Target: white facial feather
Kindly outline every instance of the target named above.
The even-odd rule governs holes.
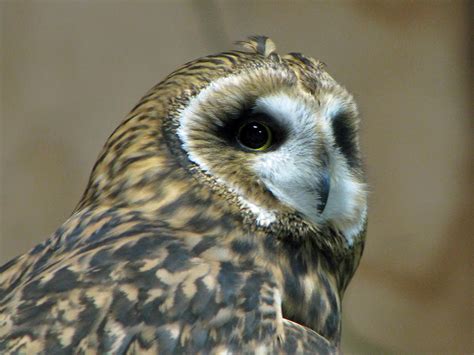
[[[281,94],[257,99],[255,111],[266,113],[277,121],[288,130],[288,137],[282,146],[275,150],[260,154],[255,156],[254,169],[256,173],[278,199],[298,210],[307,216],[314,222],[318,222],[317,208],[319,201],[319,197],[315,192],[319,184],[321,170],[317,168],[321,165],[316,158],[315,154],[317,142],[316,132],[316,120],[314,116],[314,111],[295,98],[291,98],[284,94]]]
[[[189,137],[193,122],[196,118],[203,102],[206,102],[208,98],[216,92],[220,91],[225,87],[241,85],[241,78],[237,76],[229,76],[213,82],[207,87],[200,92],[197,96],[193,98],[180,114],[179,121],[179,125],[177,133],[182,143],[183,149],[187,152],[188,158],[199,166],[204,171],[212,174],[212,173],[204,160],[200,159],[199,152],[194,152],[192,148],[191,150]]]

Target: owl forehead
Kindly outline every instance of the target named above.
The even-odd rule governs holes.
[[[296,75],[291,71],[287,69],[280,70],[272,68],[259,68],[250,70],[246,69],[219,79],[214,80],[194,97],[190,101],[187,109],[191,111],[204,110],[208,112],[215,110],[222,112],[247,109],[255,105],[258,98],[273,96],[278,94],[296,98],[301,101],[304,100],[309,104],[313,100],[307,93],[303,91]]]
[[[321,85],[331,84],[335,83],[334,79],[325,71],[325,65],[321,62],[300,53],[291,53],[281,56],[274,52],[260,52],[256,49],[250,52],[234,51],[229,51],[196,59],[183,65],[172,73],[161,83],[155,87],[152,91],[162,88],[164,86],[191,90],[195,92],[199,91],[215,80],[231,75],[237,75],[244,72],[258,71],[261,69],[273,69],[280,72],[284,71],[289,73],[311,92]]]
[[[315,97],[319,100],[324,99],[320,95],[337,89],[337,97],[345,97],[347,102],[353,101],[350,95],[326,72],[324,63],[298,53],[291,53],[281,56],[271,50],[254,48],[256,52],[231,51],[201,58],[186,64],[166,78],[158,87],[179,87],[180,93],[175,92],[171,95],[184,97],[188,100],[193,100],[197,95],[201,97],[200,104],[207,109],[212,109],[213,104],[222,109],[222,104],[229,104],[231,109],[235,104],[240,104],[244,101],[250,102],[258,96],[268,96],[277,92],[285,92],[290,96],[301,98],[304,97],[308,103]],[[205,95],[207,100],[202,100]]]

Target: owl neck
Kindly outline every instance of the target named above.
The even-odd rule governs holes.
[[[274,270],[274,274],[279,283],[282,294],[282,305],[283,317],[311,328],[335,344],[339,344],[341,332],[341,304],[344,291],[357,266],[361,251],[361,246],[357,246],[357,251],[345,257],[330,255],[313,242],[309,241],[298,242],[282,240],[275,245],[273,235],[268,235],[264,247],[266,251],[268,260],[272,260],[270,269]]]

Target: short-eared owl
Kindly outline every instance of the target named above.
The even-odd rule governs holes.
[[[298,53],[278,55],[271,39],[258,35],[240,43],[246,50],[211,55],[185,64],[148,92],[108,139],[94,166],[85,193],[71,216],[48,240],[0,268],[0,353],[54,354],[59,353],[235,353],[337,353],[340,341],[342,295],[359,262],[365,237],[367,199],[358,140],[358,113],[352,96],[327,73],[322,63]]]

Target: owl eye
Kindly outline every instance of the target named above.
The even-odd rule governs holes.
[[[263,151],[268,149],[272,144],[273,140],[273,136],[272,132],[268,126],[260,122],[251,121],[243,124],[239,129],[237,139],[240,144],[246,148],[252,150],[259,151]]]

